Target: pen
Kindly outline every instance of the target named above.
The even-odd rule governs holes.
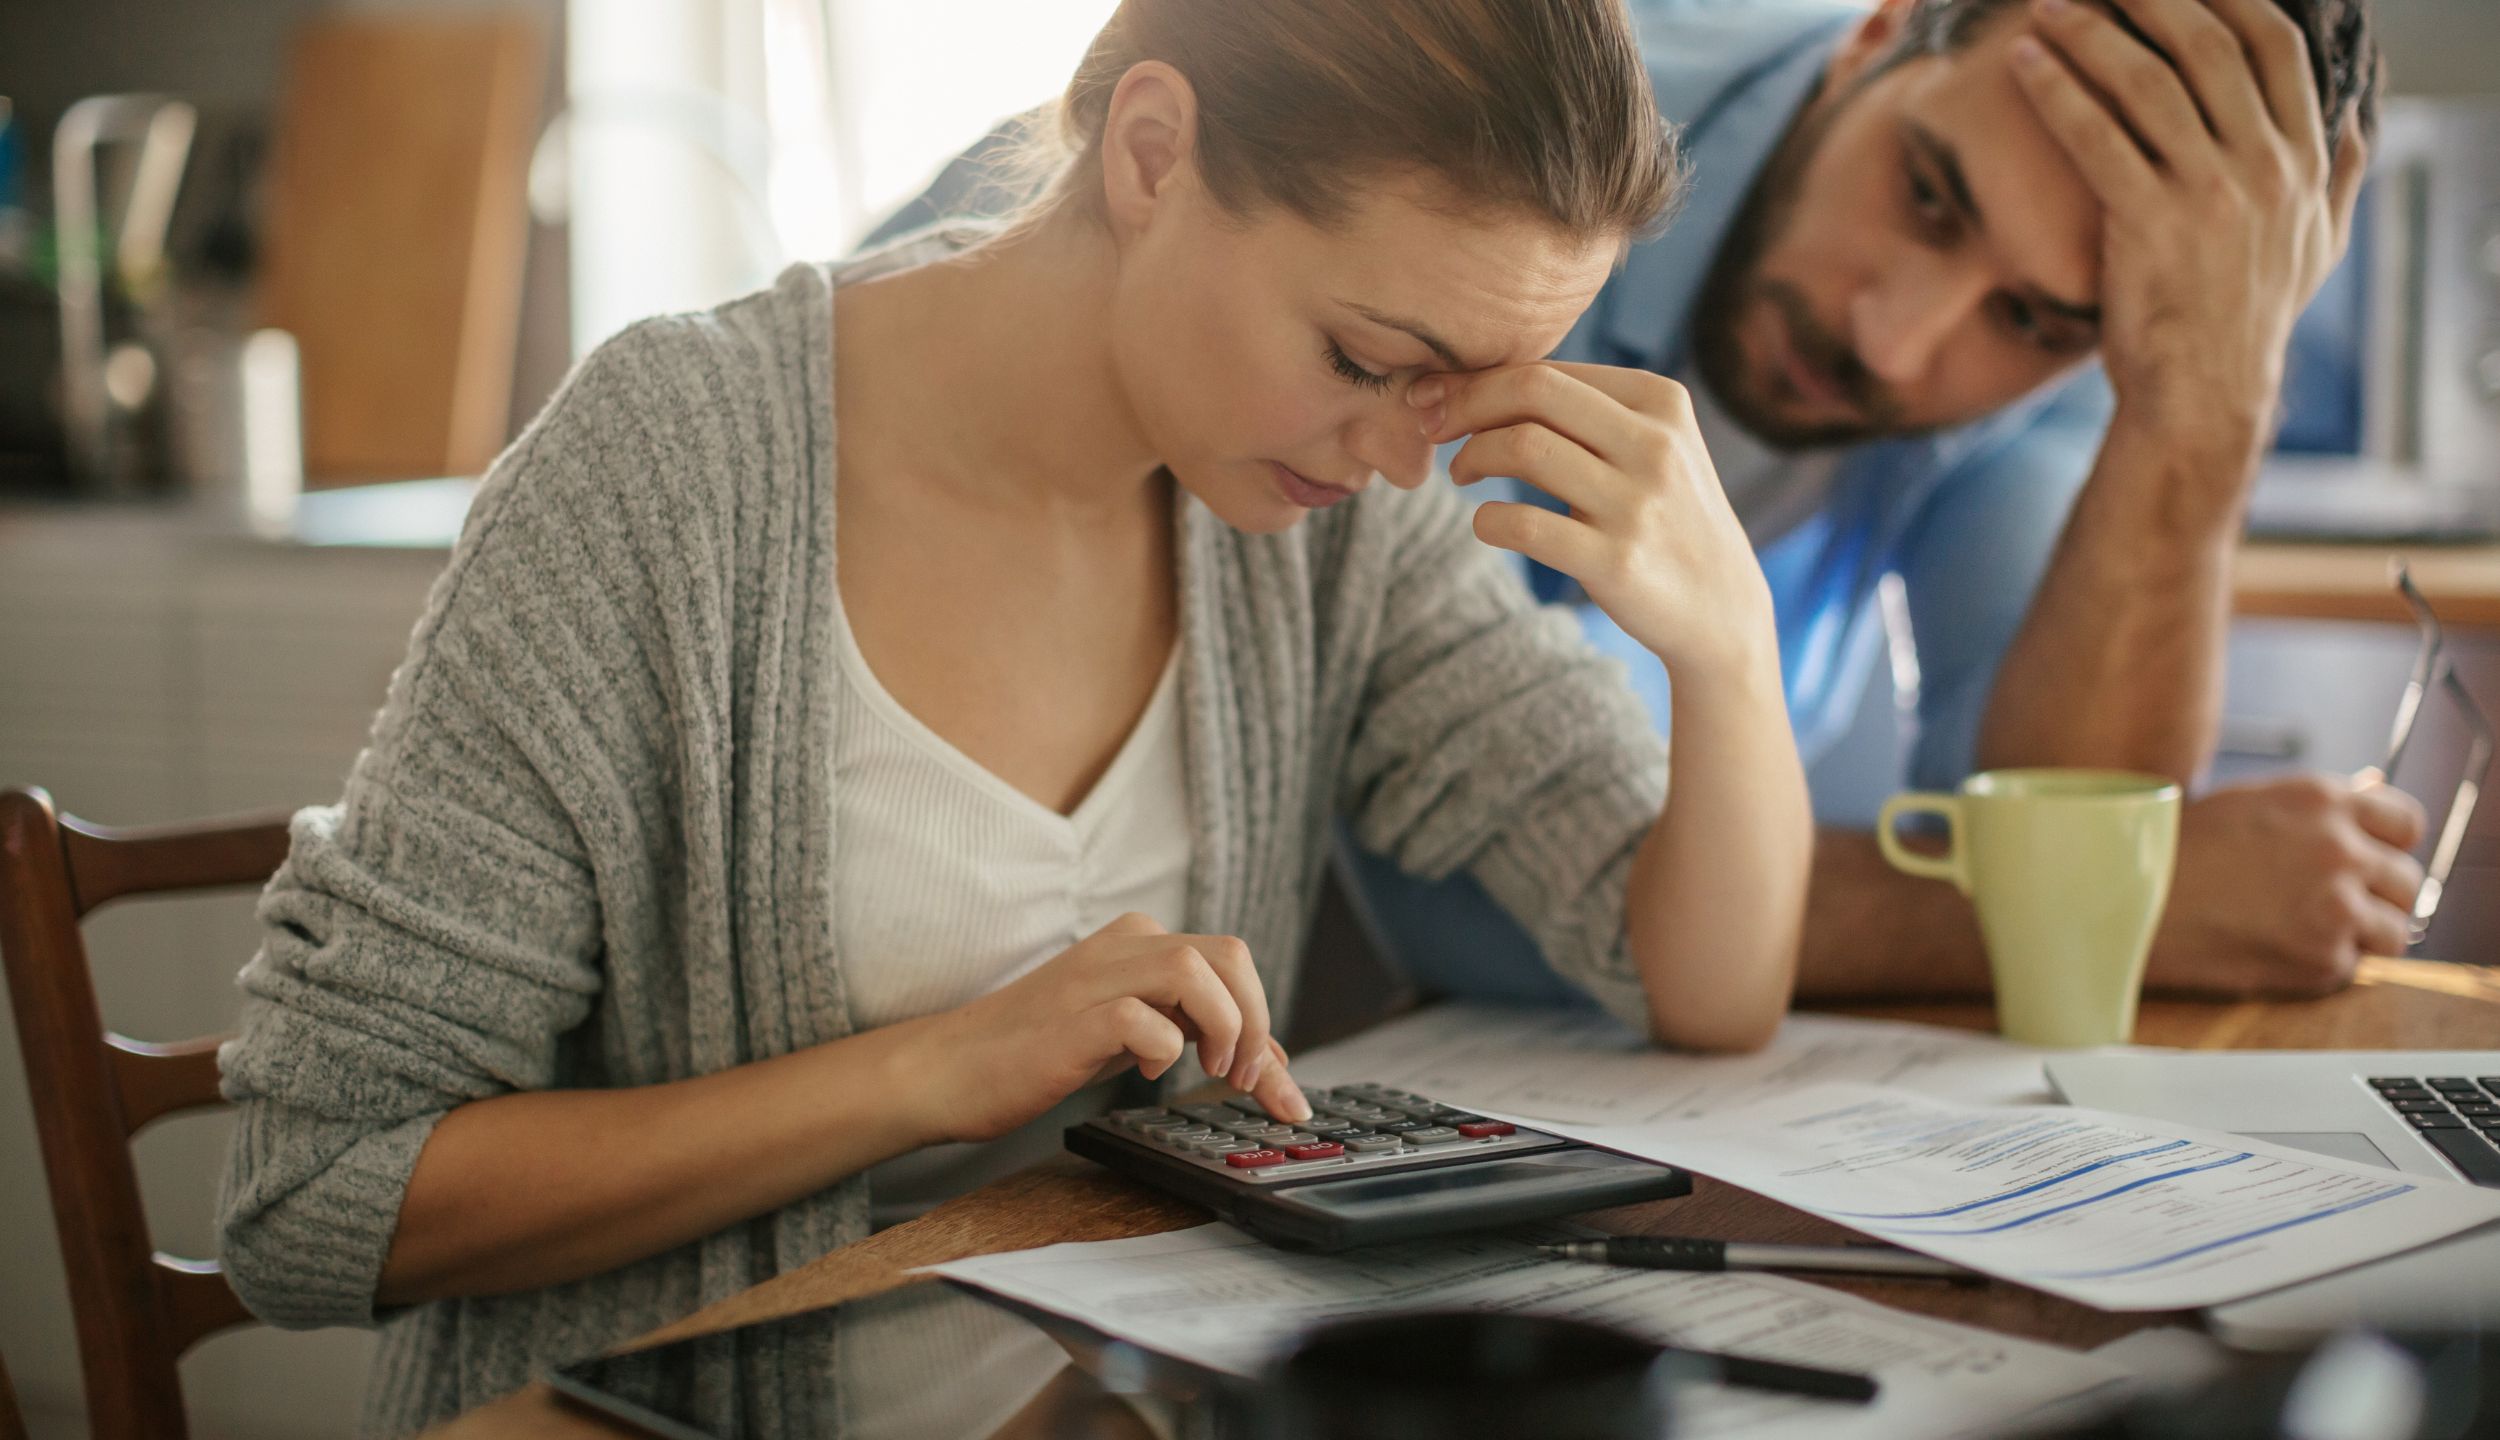
[[[1610,1237],[1601,1239],[1540,1244],[1539,1251],[1552,1257],[1652,1269],[1699,1271],[1765,1270],[1815,1271],[1873,1276],[1939,1278],[1962,1284],[1985,1283],[1980,1273],[1901,1248],[1881,1245],[1828,1246],[1758,1243],[1675,1237]]]

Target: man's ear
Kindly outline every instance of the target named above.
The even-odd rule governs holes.
[[[1123,239],[1143,231],[1157,210],[1190,175],[1197,131],[1195,91],[1185,76],[1163,61],[1146,61],[1131,67],[1117,84],[1107,110],[1100,148],[1101,170],[1106,211],[1115,235]]]
[[[1826,67],[1825,93],[1834,93],[1846,88],[1889,52],[1898,41],[1915,0],[1881,0],[1851,31]]]

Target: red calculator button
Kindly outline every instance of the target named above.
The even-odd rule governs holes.
[[[1295,1160],[1313,1160],[1341,1156],[1346,1152],[1342,1144],[1330,1141],[1323,1141],[1314,1143],[1291,1145],[1285,1147],[1285,1153]]]
[[[1285,1163],[1287,1156],[1277,1150],[1263,1148],[1226,1155],[1225,1160],[1228,1165],[1235,1168],[1250,1169]]]
[[[1510,1123],[1495,1121],[1482,1121],[1462,1124],[1456,1127],[1461,1135],[1468,1138],[1485,1138],[1511,1135],[1516,1133],[1516,1127]]]

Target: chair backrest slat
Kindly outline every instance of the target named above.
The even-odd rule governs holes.
[[[215,1263],[161,1256],[151,1244],[129,1139],[150,1120],[218,1102],[214,1036],[161,1044],[126,1039],[104,1029],[79,921],[116,897],[264,884],[285,857],[287,836],[283,814],[126,830],[94,826],[57,813],[45,791],[25,788],[0,791],[0,944],[76,1320],[91,1430],[97,1440],[180,1439],[188,1434],[176,1362],[199,1338],[250,1319]]]
[[[154,1119],[181,1111],[222,1105],[216,1055],[224,1036],[210,1036],[168,1044],[150,1044],[108,1032],[104,1037],[117,1083],[122,1120],[133,1137]]]
[[[5,1363],[0,1363],[0,1440],[28,1440],[28,1432]]]
[[[268,812],[221,821],[148,827],[100,827],[66,816],[59,816],[63,847],[74,879],[77,910],[82,917],[112,899],[129,894],[165,894],[191,890],[264,885],[285,858],[288,844],[286,812]]]
[[[167,1320],[168,1338],[179,1355],[203,1338],[223,1330],[255,1321],[214,1261],[194,1261],[159,1254],[153,1257],[152,1267]]]

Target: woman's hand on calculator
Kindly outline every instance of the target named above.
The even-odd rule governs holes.
[[[1071,1093],[1135,1065],[1149,1078],[1160,1077],[1195,1043],[1203,1069],[1251,1094],[1279,1119],[1306,1119],[1310,1108],[1286,1072],[1286,1055],[1272,1038],[1267,1001],[1246,945],[1236,937],[1173,934],[1145,915],[1121,917],[1011,984],[930,1019],[948,1060],[931,1071],[954,1079],[934,1097],[941,1109],[932,1119],[941,1138],[963,1141],[993,1140],[1038,1117]]]

